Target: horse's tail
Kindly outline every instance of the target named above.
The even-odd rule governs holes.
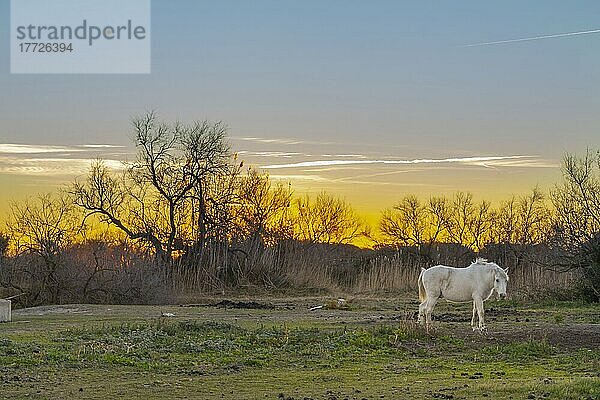
[[[426,294],[425,289],[423,283],[423,275],[426,270],[425,268],[421,268],[421,272],[418,279],[419,297],[420,301],[422,302],[426,300]]]

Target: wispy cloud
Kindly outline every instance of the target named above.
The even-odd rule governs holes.
[[[420,169],[414,170],[399,170],[383,172],[364,174],[354,176],[350,176],[336,179],[336,182],[353,181],[357,179],[370,178],[374,178],[382,176],[398,175],[421,171]]]
[[[314,190],[314,184],[328,184],[323,187],[332,187],[332,185],[350,185],[383,186],[406,187],[427,187],[444,188],[449,186],[445,184],[441,184],[417,182],[404,182],[395,180],[386,181],[357,179],[360,178],[366,178],[378,176],[378,174],[351,177],[340,179],[329,178],[317,175],[285,174],[273,174],[269,177],[277,181],[293,182],[296,184],[305,182],[311,185]]]
[[[472,47],[494,45],[513,43],[519,42],[532,41],[546,39],[566,37],[574,36],[583,35],[595,34],[600,33],[600,29],[593,29],[591,30],[581,31],[553,34],[530,37],[528,37],[511,39],[495,41],[466,44],[465,47]]]
[[[347,179],[331,178],[318,175],[286,174],[274,174],[269,177],[275,181],[294,182],[294,185],[310,185],[311,189],[316,187],[312,185],[327,184],[322,187],[341,187],[345,185],[354,185],[379,186],[414,187],[432,187],[441,188],[448,186],[445,184],[439,184],[428,182],[427,183],[421,182],[407,181],[407,182],[395,180],[384,181],[380,180],[360,179],[358,178],[367,178],[371,177],[370,175],[351,177]]]
[[[83,152],[95,150],[121,149],[126,147],[121,145],[105,144],[85,144],[68,146],[48,145],[34,145],[26,144],[4,143],[0,143],[0,153],[11,154],[33,154],[56,153],[60,153]]]
[[[112,149],[121,149],[127,147],[122,145],[102,144],[85,144],[83,145],[78,145],[78,147],[89,148]]]
[[[50,145],[39,145],[4,143],[0,143],[0,173],[31,176],[35,175],[48,177],[53,176],[72,176],[84,174],[88,172],[91,162],[99,156],[104,159],[106,165],[114,169],[123,169],[124,165],[112,151],[123,148],[123,146],[108,144],[86,144],[66,146]]]
[[[232,137],[231,140],[255,142],[270,144],[290,144],[294,145],[299,144],[303,144],[304,141],[293,139],[270,138],[250,137]]]
[[[556,168],[560,167],[560,164],[556,162],[553,162],[541,159],[520,159],[516,160],[499,160],[491,162],[484,162],[474,163],[475,165],[479,165],[488,168],[506,167],[523,168]]]
[[[86,174],[94,160],[89,158],[27,158],[5,157],[0,156],[0,173],[23,175],[54,176],[73,176]],[[104,164],[113,169],[121,169],[125,168],[125,164],[119,160],[109,159],[104,159]]]
[[[240,155],[246,156],[261,157],[285,158],[290,158],[296,156],[309,156],[309,155],[297,152],[291,152],[269,151],[251,151],[244,150],[237,152]]]
[[[366,156],[361,154],[323,154],[320,156],[325,157],[334,157],[353,158],[357,158],[362,159],[366,158]]]
[[[293,138],[272,138],[250,137],[231,137],[231,140],[238,141],[254,142],[258,143],[269,144],[295,145],[301,145],[299,144],[310,145],[327,145],[336,144],[335,142],[331,142],[311,141],[301,140]]]
[[[333,182],[333,180],[322,176],[317,175],[297,174],[293,174],[289,175],[285,174],[284,175],[280,174],[272,174],[268,176],[273,180],[294,181],[301,181],[324,182]]]
[[[19,144],[4,143],[0,143],[0,153],[11,154],[26,154],[55,153],[76,152],[87,151],[85,150],[70,146],[37,145]]]
[[[528,159],[534,157],[523,155],[513,155],[511,156],[489,156],[467,157],[432,159],[393,160],[329,160],[307,161],[284,164],[274,164],[262,166],[262,168],[267,169],[300,168],[312,167],[329,166],[366,165],[369,164],[399,164],[403,165],[426,164],[455,163],[465,163],[469,164],[487,162],[502,160],[507,160]]]

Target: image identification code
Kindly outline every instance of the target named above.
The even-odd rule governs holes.
[[[39,42],[24,42],[19,44],[19,49],[21,53],[57,53],[72,52],[73,48],[72,43],[56,42],[47,43]]]

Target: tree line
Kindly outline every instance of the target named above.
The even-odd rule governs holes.
[[[416,253],[420,264],[449,261],[431,253],[442,245],[452,245],[469,256],[500,245],[527,253],[542,247],[552,263],[546,267],[580,271],[592,297],[598,298],[600,259],[600,157],[598,152],[587,151],[584,156],[566,155],[563,161],[562,178],[548,194],[536,187],[529,193],[495,204],[485,200],[475,201],[471,193],[458,192],[452,196],[436,196],[424,200],[413,194],[404,196],[392,207],[382,211],[378,227],[369,227],[346,200],[324,192],[314,195],[295,196],[291,185],[271,180],[267,174],[252,168],[246,168],[229,146],[226,126],[220,122],[203,121],[187,124],[161,122],[156,113],[150,112],[132,120],[133,141],[137,150],[136,159],[121,170],[110,170],[102,160],[95,161],[84,179],[77,180],[58,193],[44,195],[11,205],[6,227],[0,237],[0,284],[7,293],[28,293],[24,300],[32,304],[78,298],[89,301],[132,301],[150,290],[158,301],[178,290],[209,290],[227,286],[259,285],[269,287],[282,287],[300,284],[310,285],[310,276],[357,274],[373,259],[392,252]],[[374,249],[364,251],[348,246],[360,238],[370,238]]]

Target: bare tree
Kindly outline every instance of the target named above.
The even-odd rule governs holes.
[[[290,215],[290,208],[292,200],[292,193],[290,187],[280,182],[273,185],[268,174],[262,174],[252,168],[241,182],[239,194],[240,202],[238,217],[245,236],[250,237],[257,236],[266,244],[272,244],[280,239],[292,237],[293,231]]]
[[[557,223],[565,238],[575,244],[584,242],[595,237],[600,230],[600,153],[587,150],[585,155],[581,158],[571,154],[564,155],[562,171],[563,181],[555,187],[552,193],[552,201],[557,213]]]
[[[492,240],[497,243],[515,243],[518,236],[518,220],[517,201],[514,195],[511,199],[501,202],[494,214],[494,224],[492,228]]]
[[[195,225],[202,241],[206,235],[207,215],[207,183],[212,176],[226,171],[229,165],[229,146],[226,140],[226,126],[221,123],[199,122],[189,125],[178,123],[171,125],[158,121],[155,112],[133,119],[134,142],[138,150],[137,159],[120,176],[111,171],[100,161],[93,165],[85,183],[75,182],[70,189],[76,204],[87,210],[87,217],[94,215],[99,217],[101,221],[116,226],[131,239],[143,241],[151,245],[161,263],[171,264],[174,251],[180,250]]]
[[[317,195],[313,200],[309,195],[296,199],[295,203],[297,210],[296,226],[298,231],[298,236],[301,240],[308,241],[315,243],[344,244],[349,243],[358,238],[365,235],[367,229],[366,226],[347,202],[339,198],[327,194],[323,192]]]
[[[80,230],[80,222],[76,217],[70,200],[66,196],[46,194],[21,202],[11,202],[10,207],[10,215],[8,224],[8,230],[18,252],[26,251],[38,254],[43,257],[52,257],[73,242],[74,238]]]
[[[426,235],[428,228],[428,210],[419,200],[415,195],[407,195],[391,209],[383,210],[379,227],[387,242],[395,245],[406,246],[419,245],[427,241]],[[433,205],[437,211],[441,205],[434,200]]]
[[[221,242],[226,242],[233,236],[237,235],[239,230],[236,212],[240,202],[239,195],[241,184],[241,170],[243,166],[243,161],[238,164],[231,165],[218,173],[209,175],[204,183],[202,190],[195,190],[190,202],[190,222],[192,242],[201,246],[209,239]],[[204,213],[204,223],[194,223],[194,221],[200,221],[202,213]],[[235,162],[238,155],[234,155]]]
[[[57,273],[63,262],[62,256],[65,249],[74,242],[83,228],[70,200],[65,195],[44,195],[21,202],[11,202],[8,226],[11,240],[13,240],[17,255],[36,257],[41,260],[41,271],[30,264],[22,271],[30,276],[24,284],[28,288],[20,287],[21,291],[29,291],[30,302],[36,304],[40,302],[42,297],[48,294],[50,302],[56,303],[59,297],[61,283]],[[18,283],[13,281],[13,287],[17,287]]]
[[[481,250],[491,240],[490,233],[492,222],[492,216],[490,203],[484,200],[476,205],[468,224],[469,237],[467,246],[476,251]]]
[[[517,243],[526,245],[540,243],[546,240],[551,222],[552,218],[552,213],[545,201],[545,196],[539,188],[535,186],[530,195],[520,197],[517,204],[518,220],[518,236],[516,240]]]
[[[431,228],[429,236],[429,241],[433,243],[436,242],[442,242],[447,240],[446,221],[450,219],[449,215],[450,211],[447,198],[440,196],[433,196],[428,200],[427,210],[430,220],[429,224]]]
[[[475,210],[475,206],[473,202],[473,197],[471,193],[457,192],[450,204],[450,211],[448,220],[446,222],[446,229],[448,233],[450,242],[470,245],[472,240],[469,236],[469,232],[474,216]]]
[[[9,245],[9,239],[10,237],[8,233],[1,231],[0,232],[0,261],[7,254]]]
[[[600,151],[593,152],[588,149],[583,157],[570,154],[564,156],[562,169],[563,181],[555,187],[551,194],[551,199],[556,211],[554,243],[560,248],[562,256],[556,263],[570,269],[579,269],[583,274],[582,284],[587,294],[596,301],[600,300]]]
[[[11,288],[12,284],[10,282],[12,279],[10,271],[8,267],[7,259],[7,255],[9,250],[10,240],[9,234],[3,231],[0,231],[0,288]]]
[[[384,210],[380,222],[380,229],[387,243],[399,246],[420,246],[424,244],[429,244],[445,242],[461,244],[476,250],[481,249],[489,240],[491,221],[491,210],[490,203],[485,201],[475,204],[470,193],[458,192],[452,201],[442,197],[431,197],[426,204],[422,204],[415,195],[407,195],[391,209]]]

